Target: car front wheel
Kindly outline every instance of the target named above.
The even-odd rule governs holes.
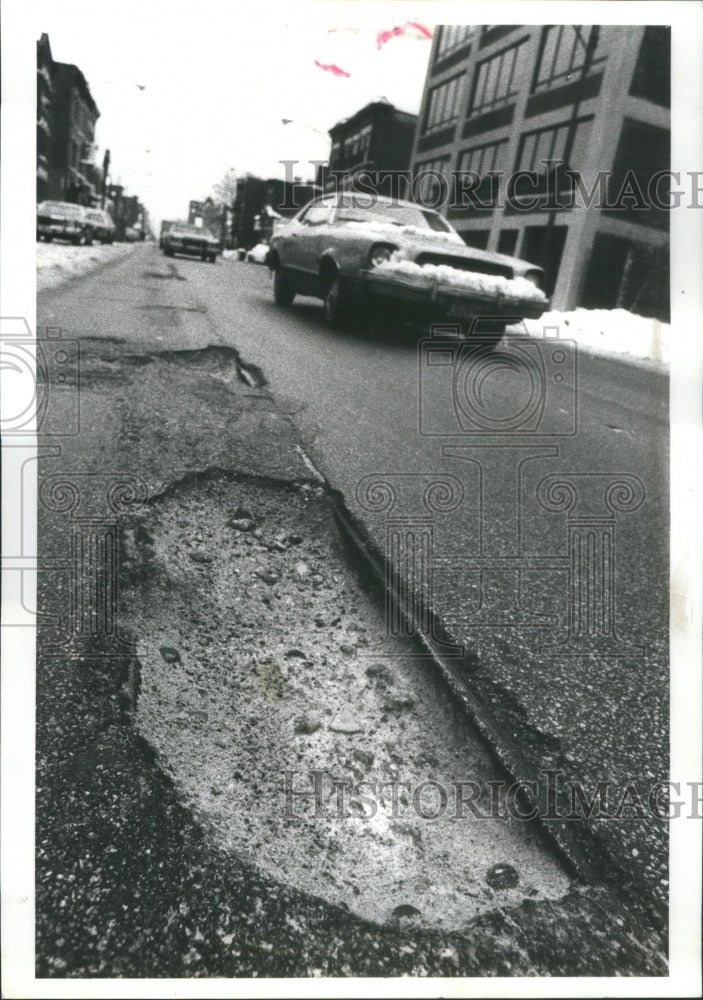
[[[337,329],[343,326],[348,317],[349,312],[345,288],[339,275],[335,274],[325,292],[324,305],[324,313],[326,321],[330,327]]]
[[[274,300],[277,305],[282,306],[290,306],[294,300],[296,292],[290,281],[280,267],[274,273]]]

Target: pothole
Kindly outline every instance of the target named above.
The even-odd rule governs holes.
[[[125,624],[137,634],[142,681],[135,722],[217,843],[275,879],[376,922],[460,929],[485,910],[521,905],[522,901],[559,898],[570,882],[531,824],[507,816],[492,818],[492,783],[505,782],[454,700],[410,639],[388,641],[385,617],[346,559],[324,490],[305,484],[295,488],[269,481],[222,479],[189,483],[163,496],[125,536],[124,573]]]

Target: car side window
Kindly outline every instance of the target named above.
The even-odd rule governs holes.
[[[299,221],[304,225],[308,225],[312,226],[319,225],[326,223],[329,219],[330,207],[329,203],[312,204],[305,213],[301,216]]]

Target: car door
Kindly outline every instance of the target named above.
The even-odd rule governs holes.
[[[299,288],[312,294],[319,294],[319,259],[328,225],[333,201],[327,199],[323,201],[313,202],[286,226],[279,239],[279,257],[284,268],[294,273],[294,281]]]

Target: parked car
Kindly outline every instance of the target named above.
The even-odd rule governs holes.
[[[163,220],[161,223],[159,239],[159,245],[160,249],[164,250],[164,240],[166,235],[171,227],[175,222],[172,220]]]
[[[263,243],[259,243],[246,253],[246,261],[250,263],[265,264],[267,261],[269,250],[268,244]]]
[[[125,242],[135,242],[143,240],[142,230],[133,226],[125,228],[124,236]]]
[[[104,244],[113,244],[115,233],[115,225],[109,213],[100,209],[86,209],[86,215],[91,227],[93,238]]]
[[[48,243],[55,239],[67,240],[77,245],[91,245],[93,237],[93,232],[84,206],[60,201],[42,201],[37,207],[37,223],[36,228],[38,240],[45,239]]]
[[[540,316],[550,305],[540,286],[543,280],[542,268],[516,258],[469,247],[440,213],[411,202],[377,197],[372,204],[362,204],[361,198],[350,192],[323,197],[310,203],[272,237],[268,265],[274,273],[274,298],[278,305],[290,305],[298,292],[323,299],[325,317],[331,326],[340,326],[352,312],[370,315],[389,315],[422,323],[451,322],[500,339],[507,323]]]
[[[163,237],[163,251],[166,256],[174,256],[175,253],[200,256],[202,260],[208,260],[213,264],[220,250],[219,242],[208,230],[186,223],[174,223]]]

